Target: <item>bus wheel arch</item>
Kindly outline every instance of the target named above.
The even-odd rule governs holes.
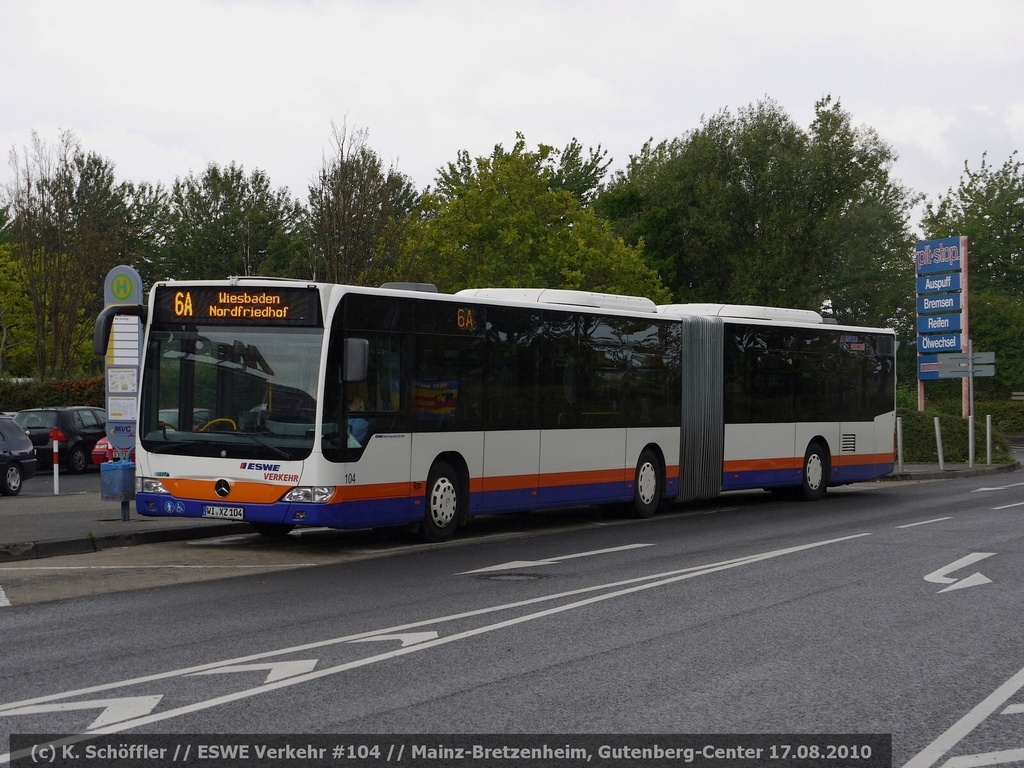
[[[435,459],[428,474],[424,500],[425,507],[423,519],[420,526],[421,537],[428,542],[439,542],[451,539],[457,528],[464,520],[469,501],[468,469],[463,459],[457,454],[442,454]]]
[[[648,445],[641,451],[636,465],[634,477],[634,496],[631,508],[633,516],[644,519],[652,516],[661,504],[664,491],[665,475],[665,463],[663,455],[656,445]]]
[[[801,498],[807,501],[813,501],[821,499],[826,494],[831,472],[831,457],[825,440],[820,437],[814,437],[809,443],[804,456],[801,473],[802,477]]]

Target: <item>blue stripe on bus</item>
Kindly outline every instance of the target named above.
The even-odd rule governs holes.
[[[288,524],[342,528],[361,528],[420,521],[424,514],[421,496],[352,500],[338,504],[273,503],[269,504],[243,503],[244,522]],[[555,485],[532,490],[507,489],[471,494],[471,515],[493,514],[538,509],[554,509],[582,505],[627,502],[633,498],[632,482],[603,482],[589,484]],[[179,499],[165,494],[137,493],[136,506],[139,515],[149,516],[214,519],[203,515],[206,507],[231,506],[227,503]],[[672,497],[678,493],[678,481],[672,477],[666,482],[665,497]],[[302,519],[294,519],[297,512],[306,513]]]
[[[764,469],[723,473],[722,484],[723,491],[798,486],[802,484],[802,468],[784,468],[782,469]],[[840,484],[877,479],[891,473],[894,467],[893,463],[878,463],[876,464],[859,464],[831,467],[830,484]]]

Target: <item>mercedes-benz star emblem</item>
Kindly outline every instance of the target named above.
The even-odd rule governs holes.
[[[221,498],[227,497],[229,495],[231,488],[230,484],[227,480],[221,479],[216,482],[214,490]]]

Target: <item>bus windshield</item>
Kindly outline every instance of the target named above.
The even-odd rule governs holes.
[[[139,438],[145,450],[156,453],[241,458],[303,459],[311,453],[316,422],[316,392],[323,330],[316,328],[185,324],[153,326],[146,351],[143,396],[144,412],[139,414]]]

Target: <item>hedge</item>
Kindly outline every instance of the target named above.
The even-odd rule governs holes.
[[[79,405],[87,405],[105,407],[106,400],[104,375],[86,378],[38,381],[14,381],[0,379],[0,411],[9,412],[36,407]]]

